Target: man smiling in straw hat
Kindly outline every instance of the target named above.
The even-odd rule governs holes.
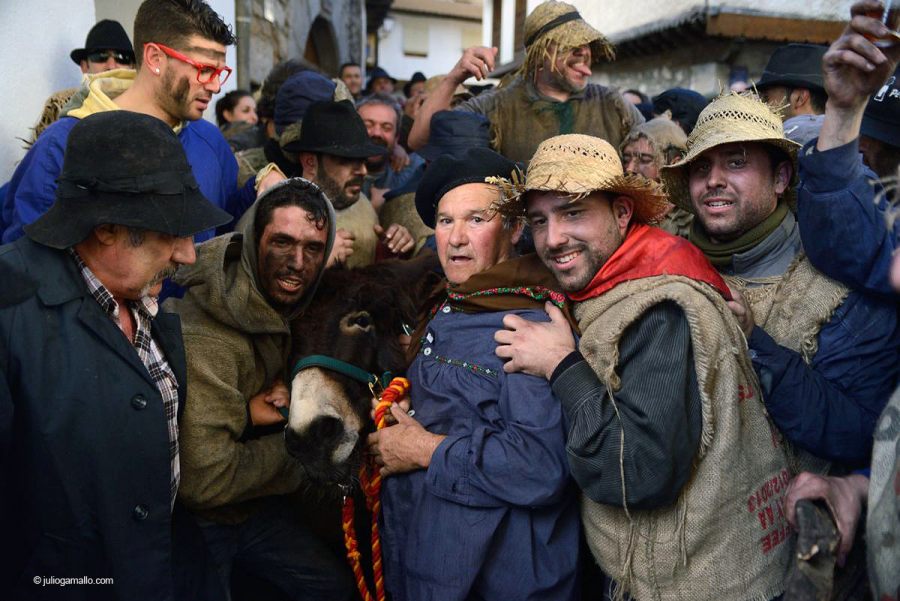
[[[690,238],[728,280],[737,300],[732,307],[747,338],[753,364],[761,382],[766,408],[788,441],[797,446],[802,467],[820,472],[827,467],[822,459],[856,465],[868,460],[875,422],[892,391],[898,373],[900,336],[895,305],[848,289],[818,272],[804,255],[792,207],[797,144],[785,138],[780,117],[754,95],[729,94],[716,99],[701,114],[688,140],[688,153],[682,161],[661,170],[672,203],[695,213]]]
[[[569,423],[567,450],[572,474],[583,490],[582,518],[588,542],[601,568],[617,582],[617,591],[639,599],[710,599],[734,601],[770,599],[782,592],[784,574],[790,558],[787,526],[769,489],[784,486],[789,478],[786,455],[772,440],[772,430],[758,395],[748,394],[758,386],[739,327],[725,301],[731,296],[723,280],[697,249],[684,240],[648,225],[664,211],[665,197],[657,186],[639,175],[625,175],[615,149],[603,140],[581,135],[555,136],[540,145],[529,166],[521,203],[533,231],[537,252],[576,304],[575,313],[582,335],[577,347],[559,311],[547,304],[551,323],[535,323],[510,315],[496,336],[498,356],[509,359],[504,369],[547,377]],[[760,525],[758,511],[773,517]]]
[[[528,161],[540,142],[557,134],[580,133],[601,137],[617,147],[633,125],[644,121],[638,110],[616,90],[589,83],[594,62],[614,60],[613,48],[602,34],[582,19],[576,8],[564,2],[549,0],[537,6],[525,20],[524,31],[526,57],[518,77],[502,89],[482,94],[456,108],[485,115],[492,124],[493,149],[515,161]],[[456,87],[471,75],[482,80],[495,66],[496,48],[474,47],[466,50],[453,69],[423,104],[409,137],[409,145],[416,150],[427,142],[431,115],[436,111],[448,109]]]

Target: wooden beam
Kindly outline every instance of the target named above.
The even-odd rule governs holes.
[[[733,38],[740,37],[748,39],[799,42],[828,44],[838,38],[846,25],[843,21],[823,21],[741,14],[723,12],[708,17],[706,27],[706,35]]]

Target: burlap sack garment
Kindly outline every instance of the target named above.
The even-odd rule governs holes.
[[[415,240],[414,253],[418,253],[426,243],[429,236],[434,235],[434,230],[424,224],[415,207],[415,193],[411,192],[391,199],[382,206],[379,217],[382,226],[386,229],[392,224],[396,223],[406,227]]]
[[[703,412],[701,441],[693,472],[675,506],[646,511],[603,505],[582,497],[582,517],[589,546],[603,569],[619,584],[618,595],[625,591],[639,601],[768,601],[780,593],[794,546],[780,503],[792,475],[780,438],[766,415],[754,370],[746,354],[746,341],[722,297],[707,285],[680,276],[660,276],[625,282],[599,297],[578,304],[574,310],[583,334],[578,348],[607,387],[613,400],[621,382],[617,375],[618,347],[623,331],[653,305],[674,300],[684,312],[689,324]],[[628,442],[623,432],[622,450]],[[647,377],[666,377],[659,373]]]
[[[844,301],[849,292],[847,287],[817,271],[801,252],[782,276],[767,278],[742,278],[735,276],[724,276],[730,287],[738,289],[751,307],[756,324],[764,330],[780,345],[799,353],[806,363],[810,364],[818,349],[818,335],[823,325],[830,321],[835,311]],[[799,448],[789,447],[789,455],[795,472],[810,471],[822,474],[829,472],[830,463]]]
[[[375,225],[379,224],[379,219],[370,201],[364,194],[360,193],[359,198],[354,204],[347,208],[335,211],[336,221],[335,219],[336,228],[347,230],[355,236],[353,247],[354,251],[348,258],[344,265],[348,268],[363,267],[374,263],[378,238],[373,229]]]
[[[524,80],[519,76],[508,86],[497,91],[495,107],[486,115],[491,122],[492,148],[513,161],[528,162],[541,142],[557,135],[576,132],[608,140],[613,146],[618,145],[633,125],[630,112],[625,105],[625,100],[617,89],[593,85],[586,86],[583,97],[562,102],[530,99]]]

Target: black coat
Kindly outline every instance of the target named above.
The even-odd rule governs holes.
[[[24,238],[0,248],[0,527],[0,549],[0,599],[87,599],[160,600],[173,598],[170,462],[167,428],[161,396],[134,349],[90,294],[73,260],[63,251],[53,250]],[[183,408],[186,370],[179,317],[161,312],[153,321],[153,335],[162,348],[179,384],[179,409]],[[35,577],[114,578],[113,585],[35,586]]]

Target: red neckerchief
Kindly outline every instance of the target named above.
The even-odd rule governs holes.
[[[635,224],[630,227],[623,243],[606,262],[597,273],[587,287],[576,293],[569,294],[570,298],[576,301],[582,301],[599,296],[623,282],[633,280],[662,275],[675,275],[682,276],[711,285],[727,300],[732,300],[730,290],[722,278],[699,249],[685,239],[670,234],[660,229],[642,224]]]

